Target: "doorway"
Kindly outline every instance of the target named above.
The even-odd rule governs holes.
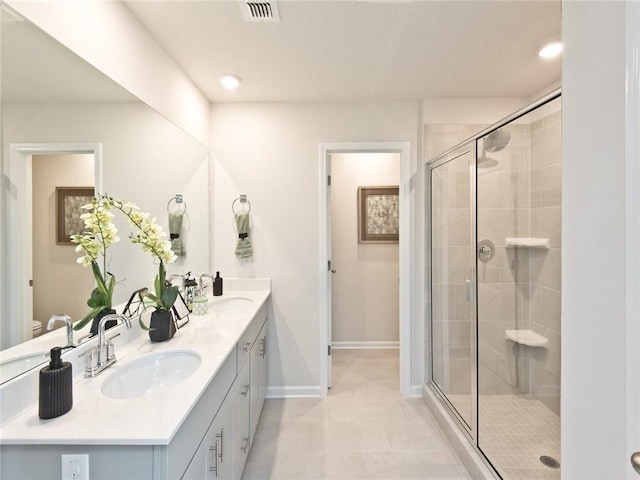
[[[70,153],[72,154],[40,154],[31,156],[32,171],[32,297],[34,336],[38,336],[38,327],[43,335],[47,332],[47,322],[52,314],[65,314],[75,321],[83,318],[87,311],[86,300],[90,295],[93,285],[93,279],[90,269],[78,268],[76,260],[78,255],[75,251],[75,244],[70,243],[63,232],[58,230],[58,215],[62,214],[57,194],[95,188],[94,161],[94,154]],[[67,200],[73,200],[73,195],[68,195]],[[68,295],[68,291],[74,291],[75,295]],[[55,327],[63,327],[62,323],[57,323]],[[85,197],[78,197],[83,203]],[[76,230],[66,233],[80,233]]]
[[[410,361],[411,357],[410,344],[411,333],[410,310],[410,218],[411,214],[410,197],[410,142],[371,142],[363,143],[320,144],[320,151],[320,248],[320,321],[321,395],[326,396],[331,383],[332,299],[333,270],[332,257],[332,224],[331,217],[332,193],[331,184],[332,164],[331,159],[333,155],[344,154],[396,154],[399,159],[399,197],[399,232],[398,255],[399,259],[398,272],[399,281],[398,292],[398,308],[399,312],[398,343],[400,354],[400,392],[407,397],[411,395]],[[357,200],[354,196],[353,205],[357,205]]]
[[[3,271],[2,284],[5,285],[8,301],[4,310],[6,314],[1,317],[2,342],[0,348],[7,348],[32,338],[33,333],[33,288],[29,285],[32,279],[33,259],[32,245],[33,231],[32,180],[33,174],[33,157],[40,155],[93,155],[93,178],[96,192],[100,192],[102,187],[101,170],[101,144],[11,144],[9,148],[9,167],[6,173],[12,194],[7,198],[6,210],[7,216],[3,236],[6,240],[6,249],[13,253],[7,257],[6,267]],[[76,265],[72,261],[71,268]]]

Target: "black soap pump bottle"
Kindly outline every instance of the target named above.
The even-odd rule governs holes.
[[[68,412],[71,408],[73,403],[72,376],[72,367],[71,363],[62,361],[61,356],[63,348],[59,347],[53,347],[50,352],[50,364],[40,370],[39,387],[39,417],[42,419],[51,419],[62,415]]]
[[[213,287],[213,295],[216,296],[221,296],[223,293],[223,278],[220,277],[220,271],[216,272],[216,277],[214,278]]]

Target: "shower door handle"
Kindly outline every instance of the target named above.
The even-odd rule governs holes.
[[[631,459],[631,463],[635,471],[639,474],[640,474],[640,452],[636,452],[632,454]]]
[[[467,279],[466,281],[466,285],[467,301],[471,303],[473,300],[473,284],[471,279]]]

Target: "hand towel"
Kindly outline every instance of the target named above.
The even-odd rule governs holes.
[[[238,234],[238,240],[235,252],[236,257],[243,258],[251,257],[253,254],[251,241],[249,238],[250,218],[248,213],[237,213],[235,216],[235,221]]]
[[[184,213],[169,213],[169,230],[170,234],[171,248],[175,255],[179,257],[186,255],[186,250],[184,246],[180,237],[181,232],[182,228],[183,218]]]

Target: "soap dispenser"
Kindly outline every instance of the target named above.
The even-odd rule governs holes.
[[[216,296],[221,296],[223,293],[223,278],[220,277],[220,271],[216,272],[216,277],[214,278],[213,289],[213,295]]]
[[[72,386],[72,367],[71,363],[62,361],[61,356],[63,348],[59,347],[53,347],[50,352],[50,364],[40,370],[39,385],[39,417],[42,419],[51,419],[62,415],[68,412],[71,408],[73,403]]]

